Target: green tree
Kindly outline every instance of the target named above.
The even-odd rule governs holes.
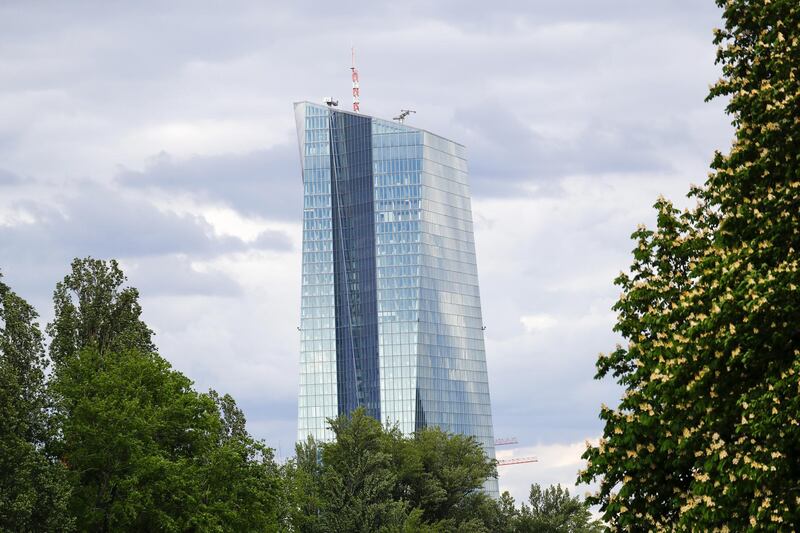
[[[656,230],[640,227],[633,235],[637,242],[631,271],[616,278],[624,292],[614,308],[620,314],[615,329],[629,341],[598,361],[598,379],[610,375],[627,389],[617,409],[601,408],[605,431],[599,445],[587,448],[588,469],[579,476],[584,481],[600,479],[600,491],[589,501],[599,504],[611,526],[618,529],[732,530],[787,530],[800,522],[800,395],[797,388],[800,375],[800,274],[798,270],[800,242],[800,27],[800,5],[795,1],[718,0],[726,25],[714,34],[724,75],[712,88],[709,98],[729,96],[728,112],[732,115],[737,134],[729,154],[716,154],[706,185],[691,190],[699,205],[682,213],[664,198],[655,203],[658,215]]]
[[[400,526],[406,515],[406,506],[404,502],[393,499],[392,494],[397,478],[391,466],[391,456],[383,449],[382,442],[383,429],[378,421],[366,415],[364,409],[358,409],[349,416],[341,416],[328,422],[334,434],[335,443],[323,446],[321,458],[324,466],[322,477],[323,498],[322,523],[324,530],[333,532],[372,531],[389,530]]]
[[[46,362],[41,333],[36,320],[38,316],[35,310],[1,281],[0,276],[0,531],[18,532],[35,531],[68,531],[75,527],[66,508],[70,493],[64,465],[46,455],[44,448],[53,436],[47,413],[49,402],[45,387]]]
[[[110,350],[136,349],[146,352],[156,351],[152,341],[152,332],[140,318],[142,310],[138,300],[138,291],[132,287],[122,287],[126,277],[115,260],[106,261],[90,258],[76,259],[71,263],[71,273],[58,283],[54,292],[54,321],[48,325],[47,332],[52,338],[50,345],[50,355],[57,367],[67,358],[80,352],[82,348],[92,346],[100,356]]]
[[[497,504],[497,513],[494,526],[493,531],[504,532],[512,532],[516,531],[519,513],[515,505],[515,501],[508,491],[503,491]]]
[[[592,518],[589,505],[578,496],[572,497],[567,489],[558,485],[549,487],[543,490],[539,484],[532,484],[530,491],[528,505],[522,504],[513,531],[521,533],[591,533],[603,531],[603,526]]]
[[[56,418],[61,438],[50,447],[68,467],[72,481],[71,511],[83,531],[172,531],[211,530],[260,531],[277,529],[281,499],[280,477],[270,449],[247,434],[244,415],[229,395],[201,394],[193,390],[191,381],[155,352],[150,339],[152,333],[139,318],[141,311],[135,289],[123,287],[124,277],[115,261],[75,260],[71,271],[55,292],[55,318],[48,328],[54,338],[51,352],[57,364],[50,388],[57,401]]]
[[[286,464],[283,471],[287,492],[287,501],[284,520],[290,530],[302,533],[314,533],[322,530],[320,518],[323,506],[321,449],[319,445],[310,435],[306,441],[297,443],[295,447],[295,457]]]
[[[173,531],[230,529],[240,531],[260,530],[277,524],[279,483],[271,451],[242,432],[229,433],[213,396],[195,392],[189,379],[174,370],[157,354],[136,352],[106,352],[102,357],[92,348],[85,348],[78,356],[72,358],[53,385],[61,398],[65,412],[62,427],[61,453],[74,477],[72,510],[82,528],[88,531],[128,531],[161,530]]]
[[[433,524],[441,522],[441,526],[464,528],[466,523],[472,520],[481,523],[488,518],[486,508],[489,497],[479,490],[486,479],[497,475],[494,461],[488,460],[483,450],[474,437],[448,433],[436,427],[421,430],[408,440],[393,438],[402,445],[399,455],[401,464],[399,484],[400,494],[404,494],[412,506],[421,509],[425,520]]]
[[[472,531],[476,532],[499,531],[500,520],[497,503],[480,490],[487,476],[496,475],[494,462],[487,459],[481,447],[474,438],[445,433],[437,428],[424,429],[411,436],[404,436],[396,427],[386,428],[359,409],[349,415],[328,421],[336,439],[327,443],[319,443],[310,438],[296,447],[296,458],[285,467],[289,497],[288,520],[294,530],[306,532],[327,531]]]

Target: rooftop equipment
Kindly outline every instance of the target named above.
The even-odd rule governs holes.
[[[417,113],[414,110],[402,109],[399,115],[393,119],[397,121],[402,124],[406,118],[408,116],[413,113]]]

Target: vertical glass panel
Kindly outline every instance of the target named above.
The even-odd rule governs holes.
[[[336,333],[338,412],[344,415],[363,405],[370,416],[380,419],[380,394],[378,360],[378,334],[376,292],[374,210],[372,175],[371,122],[368,117],[332,111],[330,115],[330,148],[333,243],[336,314]]]
[[[300,333],[301,339],[300,370],[300,387],[298,401],[298,440],[304,440],[309,434],[320,440],[329,440],[332,436],[326,425],[326,418],[337,416],[338,402],[336,391],[336,357],[335,346],[331,339],[335,338],[334,322],[333,259],[330,183],[330,159],[324,155],[328,153],[328,109],[303,102],[295,106],[304,190],[302,275]],[[321,383],[331,383],[331,387],[323,387]]]

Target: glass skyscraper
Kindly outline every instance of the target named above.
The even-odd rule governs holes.
[[[332,439],[325,420],[363,406],[370,415],[409,434],[425,426],[438,426],[450,432],[474,435],[494,459],[494,443],[465,150],[462,145],[411,126],[302,101],[294,105],[304,184],[300,378],[298,438]],[[496,495],[497,480],[489,479],[485,488]]]

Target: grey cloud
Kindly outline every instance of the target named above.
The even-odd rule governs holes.
[[[163,212],[142,198],[122,191],[85,182],[73,182],[68,194],[56,200],[55,205],[28,200],[16,202],[35,218],[36,222],[0,227],[0,265],[17,282],[21,292],[26,291],[33,297],[43,298],[42,287],[49,291],[55,282],[66,270],[72,258],[89,256],[140,261],[146,271],[147,265],[157,265],[161,260],[164,268],[146,272],[145,276],[154,291],[173,293],[236,293],[235,285],[220,275],[203,275],[189,271],[185,260],[165,261],[164,257],[210,258],[228,253],[257,249],[287,250],[291,248],[289,237],[280,231],[266,232],[251,244],[234,237],[214,235],[211,226],[201,217]]]
[[[463,109],[456,113],[458,124],[467,132],[466,141],[470,153],[471,181],[474,194],[481,196],[517,194],[519,185],[534,183],[553,186],[558,184],[558,178],[572,174],[609,173],[648,173],[672,170],[671,165],[663,153],[661,140],[677,137],[681,128],[678,123],[668,129],[652,128],[648,130],[640,125],[620,122],[594,123],[581,128],[580,132],[565,139],[554,139],[535,132],[521,121],[519,117],[490,105],[479,105],[472,109]]]
[[[257,237],[251,244],[254,248],[287,251],[292,249],[292,243],[286,232],[272,230],[267,230],[260,233]]]
[[[549,443],[579,440],[601,431],[602,425],[597,416],[600,401],[612,404],[620,396],[619,386],[609,381],[598,382],[593,379],[597,352],[612,350],[620,338],[610,329],[613,325],[610,309],[617,291],[612,285],[613,272],[609,273],[608,282],[589,289],[572,293],[563,290],[551,291],[546,287],[553,279],[553,271],[542,271],[546,279],[511,289],[509,281],[504,283],[483,276],[482,294],[492,294],[484,299],[484,319],[487,324],[487,356],[496,435],[516,435],[525,443]],[[543,314],[556,320],[557,324],[551,329],[526,334],[519,318],[523,314]],[[594,313],[598,316],[588,324],[585,317]],[[537,279],[530,275],[520,275],[514,279]],[[587,246],[588,239],[579,243]]]
[[[191,260],[183,254],[171,254],[162,256],[134,258],[122,261],[122,267],[128,277],[140,291],[143,296],[150,297],[200,296],[209,297],[239,297],[242,293],[242,289],[233,279],[221,273],[213,271],[207,272],[201,272],[191,267]]]
[[[213,255],[238,250],[243,246],[239,240],[231,237],[213,237],[210,225],[200,217],[161,212],[146,203],[117,196],[111,191],[102,191],[103,202],[98,202],[92,196],[83,195],[72,203],[71,208],[77,227],[58,236],[65,239],[74,234],[83,235],[80,244],[105,251],[107,255],[132,256],[148,256],[169,253],[184,253],[206,255]]]
[[[301,178],[292,129],[291,101],[330,95],[349,102],[349,47],[354,43],[359,54],[363,111],[390,118],[402,106],[418,110],[410,123],[466,143],[475,199],[562,195],[566,175],[626,174],[628,188],[647,192],[639,198],[619,200],[619,189],[597,196],[597,204],[613,204],[626,213],[663,191],[644,190],[654,171],[701,182],[712,150],[727,144],[730,129],[718,106],[702,104],[709,83],[717,78],[710,29],[719,23],[718,9],[709,1],[564,0],[559,2],[462,0],[387,2],[342,1],[332,11],[319,2],[201,1],[114,3],[87,0],[75,3],[1,2],[0,10],[0,161],[12,176],[44,175],[63,195],[48,204],[21,200],[36,196],[41,186],[0,175],[0,183],[15,182],[5,203],[21,205],[38,223],[0,228],[0,262],[7,282],[45,311],[51,290],[74,256],[120,257],[133,285],[140,287],[164,353],[196,380],[241,398],[251,426],[272,443],[294,439],[295,391],[274,384],[297,379],[294,323],[300,290],[270,279],[270,262],[263,263],[264,279],[247,281],[191,267],[196,260],[218,259],[244,272],[235,252],[264,248],[287,253],[290,239],[281,233],[266,232],[250,242],[214,236],[203,219],[160,212],[145,200],[148,193],[184,195],[228,206],[245,215],[297,223],[301,215]],[[606,325],[580,325],[522,340],[519,313],[544,313],[573,318],[591,305],[606,310],[614,301],[613,273],[628,264],[629,236],[640,215],[622,219],[588,204],[564,219],[553,210],[545,232],[520,234],[510,267],[489,269],[491,258],[478,252],[497,435],[516,435],[525,443],[582,438],[600,429],[596,414],[600,401],[613,402],[619,393],[613,384],[593,382],[595,352],[611,348],[616,339]],[[551,289],[594,270],[609,271],[607,279],[585,284],[571,292]],[[64,177],[87,176],[110,187],[64,184]],[[138,169],[146,157],[162,149],[167,152],[140,169],[115,173],[116,164]],[[217,124],[233,141],[223,149],[216,145]],[[263,364],[231,374],[248,357]],[[299,250],[286,254],[299,266]],[[282,319],[262,319],[269,309]]]
[[[70,255],[92,255],[118,257],[150,256],[168,253],[185,253],[211,255],[242,249],[244,243],[232,237],[214,238],[210,225],[199,217],[162,212],[147,202],[121,194],[113,189],[87,184],[75,184],[75,189],[55,207],[28,202],[20,203],[35,214],[37,222],[0,228],[0,250],[10,252],[9,247],[16,245],[42,249],[71,251]]]
[[[420,110],[415,123],[468,144],[477,195],[509,194],[524,180],[544,181],[572,171],[640,171],[667,166],[650,140],[683,128],[679,122],[660,127],[653,117],[673,114],[676,95],[701,105],[706,83],[715,77],[710,59],[698,79],[700,93],[681,81],[675,69],[696,68],[696,49],[711,50],[709,21],[717,13],[712,1],[702,4],[688,0],[645,6],[633,1],[500,2],[454,1],[441,2],[375,3],[344,2],[334,11],[320,10],[317,1],[292,4],[240,2],[231,8],[208,2],[174,4],[169,10],[83,1],[74,10],[56,4],[6,9],[3,43],[23,39],[30,45],[13,49],[23,72],[8,71],[11,84],[58,90],[69,97],[46,105],[51,114],[61,116],[66,110],[89,114],[89,124],[111,120],[120,127],[82,132],[96,139],[106,133],[115,149],[114,137],[162,123],[198,120],[240,120],[262,115],[278,129],[291,127],[291,100],[348,90],[347,59],[353,26],[359,28],[356,46],[363,46],[362,91],[365,111],[391,117],[399,106],[413,105]],[[273,149],[242,155],[199,156],[188,160],[162,160],[140,172],[123,173],[125,183],[183,191],[225,202],[243,213],[287,219],[297,216],[300,180],[295,145],[285,144]],[[515,120],[525,127],[556,119],[579,132],[562,141],[546,132],[514,138],[506,129]],[[587,24],[582,36],[563,39],[558,24]],[[539,80],[539,88],[522,98],[507,87]],[[669,57],[692,59],[679,67],[661,64]],[[432,31],[425,25],[435,22],[453,29],[454,33]],[[623,83],[643,71],[640,86]],[[285,113],[276,115],[275,102],[285,101]],[[553,33],[531,40],[531,35],[543,29]],[[52,64],[48,54],[54,49],[58,62]],[[169,153],[178,150],[166,144],[159,147]],[[640,95],[646,91],[650,97],[643,103]]]
[[[199,156],[184,160],[175,160],[165,152],[154,158],[143,172],[124,171],[118,175],[117,181],[125,187],[163,190],[188,193],[200,199],[224,203],[245,215],[257,215],[270,219],[298,220],[302,209],[299,199],[303,193],[297,147],[281,145],[271,149],[238,155],[234,154],[215,156]]]
[[[0,186],[15,185],[22,183],[23,179],[16,175],[10,172],[0,168]]]
[[[182,7],[180,1],[171,6],[83,1],[67,5],[55,1],[23,6],[10,3],[0,6],[0,25],[5,41],[22,40],[26,45],[15,49],[19,53],[35,53],[48,42],[58,46],[50,48],[55,59],[81,51],[84,55],[70,65],[58,64],[55,73],[71,72],[96,77],[100,72],[106,81],[123,81],[148,80],[169,74],[187,61],[195,60],[220,61],[231,59],[261,42],[271,42],[270,36],[254,26],[248,31],[241,31],[247,26],[246,15],[218,4],[186,2]],[[253,2],[248,10],[251,14],[264,11],[259,2]],[[187,16],[186,9],[191,9],[191,16]]]
[[[502,0],[488,4],[479,0],[448,0],[432,4],[417,0],[416,2],[421,8],[433,10],[434,16],[454,18],[477,30],[488,27],[503,27],[511,19],[525,17],[535,21],[540,24],[549,24],[567,21],[625,21],[640,20],[647,21],[652,24],[652,20],[665,20],[679,22],[685,27],[687,24],[694,29],[705,29],[702,20],[706,17],[716,15],[718,11],[712,2],[699,3],[694,0],[679,0],[666,3],[644,3],[633,0],[614,0],[603,2],[597,2],[590,0],[564,0],[557,2],[521,2],[517,0]],[[688,19],[684,14],[690,10],[696,16]]]

